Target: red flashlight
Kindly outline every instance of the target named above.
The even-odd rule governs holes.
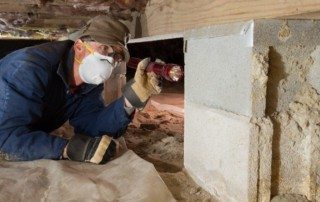
[[[181,80],[183,76],[183,69],[181,66],[174,64],[165,64],[157,62],[150,62],[147,67],[146,70],[148,72],[153,72],[157,75],[160,76],[165,79],[172,82],[177,82]],[[138,65],[138,63],[142,60],[138,58],[131,57],[128,63],[127,62],[127,67],[133,68],[136,69]]]

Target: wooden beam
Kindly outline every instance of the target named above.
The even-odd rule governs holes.
[[[25,5],[14,3],[10,4],[4,3],[0,3],[0,12],[24,12],[26,13],[33,9],[33,7],[29,5]]]
[[[213,24],[217,24],[255,19],[268,18],[275,18],[302,14],[312,12],[320,11],[320,0],[291,0],[287,1],[281,0],[239,0],[235,1],[229,0],[179,0],[151,0],[147,5],[145,13],[140,19],[142,28],[142,37],[167,34],[197,28],[208,26]]]
[[[13,4],[4,4],[0,3],[0,13],[3,12],[11,12],[16,13],[14,12],[23,13],[33,13],[37,15],[55,16],[64,16],[68,17],[68,18],[76,15],[79,16],[93,17],[98,15],[100,14],[104,14],[107,12],[89,11],[79,8],[74,8],[73,6],[67,5],[61,5],[61,6],[49,4],[43,7],[36,7],[31,5]],[[41,16],[37,17],[41,18]]]
[[[1,3],[8,4],[22,4],[20,5],[32,4],[36,5],[42,2],[40,1],[42,0],[1,0]]]
[[[310,19],[319,20],[320,18],[320,11],[316,11],[318,12],[303,13],[303,14],[288,16],[287,16],[283,18],[290,19]]]
[[[42,29],[57,28],[62,27],[62,26],[66,28],[80,28],[86,24],[86,22],[91,18],[80,16],[78,16],[77,19],[73,18],[69,18],[67,19],[63,18],[45,19],[38,19],[34,20],[34,22],[24,25],[23,28],[27,29],[28,28],[44,28]]]

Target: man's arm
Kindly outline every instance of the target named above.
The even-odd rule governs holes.
[[[131,122],[132,118],[131,114],[128,114],[125,109],[125,101],[123,97],[122,97],[111,103],[107,106],[104,106],[101,94],[103,87],[99,86],[93,90],[83,97],[81,103],[73,115],[70,119],[70,123],[75,129],[75,133],[80,133],[88,135],[92,137],[100,136],[106,134],[116,138],[122,135],[127,127],[127,125]]]
[[[42,102],[42,98],[44,94],[46,78],[42,68],[36,66],[36,62],[25,60],[16,60],[14,61],[3,65],[7,65],[8,69],[14,69],[14,71],[9,71],[1,74],[0,85],[0,152],[3,153],[12,160],[30,160],[46,158],[47,159],[55,159],[60,158],[63,149],[68,141],[58,137],[52,136],[45,132],[31,130],[29,126],[34,122],[41,119],[43,103]]]

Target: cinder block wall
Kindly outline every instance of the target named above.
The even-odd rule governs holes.
[[[269,201],[274,196],[282,194],[296,194],[313,201],[320,201],[319,175],[320,127],[320,78],[320,51],[319,44],[320,23],[316,21],[261,20],[227,25],[221,25],[185,32],[185,64],[186,68],[185,83],[185,167],[197,182],[222,201]]]

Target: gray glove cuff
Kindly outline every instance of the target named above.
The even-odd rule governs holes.
[[[124,106],[124,108],[127,114],[130,115],[134,112],[135,108],[133,107],[128,107]]]
[[[103,137],[98,137],[92,138],[85,135],[80,134],[76,134],[75,136],[71,138],[67,146],[67,155],[70,160],[83,162],[87,162],[91,161],[93,157],[96,153],[100,142],[102,138]],[[109,161],[115,155],[116,151],[116,146],[115,142],[111,140],[111,141],[107,148],[104,152],[103,156],[100,162],[96,162],[96,163],[103,164]]]
[[[133,107],[138,108],[144,108],[148,101],[142,102],[132,88],[132,86],[134,83],[135,82],[134,79],[131,79],[131,80],[127,82],[125,86],[122,88],[122,92],[124,96],[130,103]]]

